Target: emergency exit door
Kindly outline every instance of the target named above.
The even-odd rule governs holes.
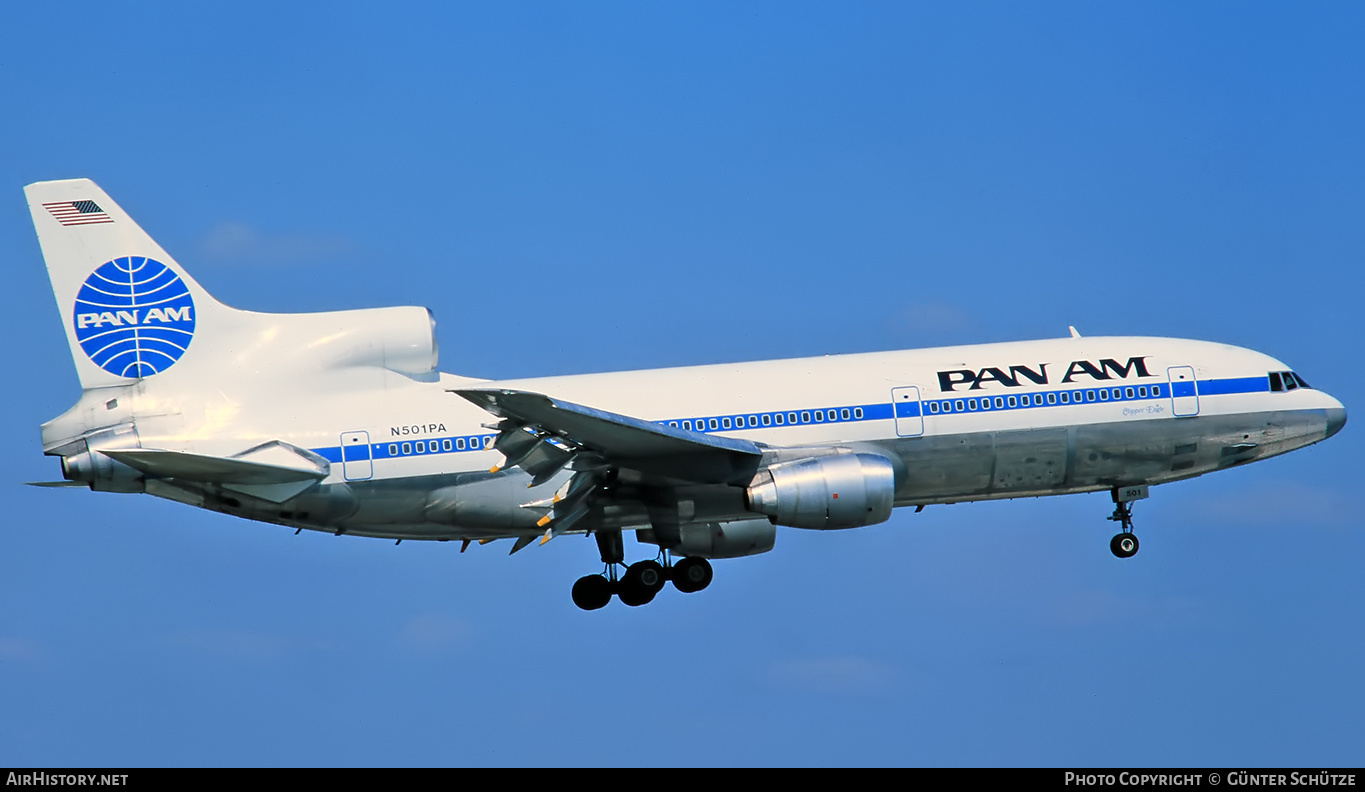
[[[919,390],[917,386],[896,387],[892,391],[893,409],[897,434],[903,437],[922,436],[924,429]]]

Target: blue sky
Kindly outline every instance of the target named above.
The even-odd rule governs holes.
[[[651,606],[580,613],[567,598],[572,580],[599,567],[592,542],[568,538],[527,551],[302,535],[141,497],[22,487],[60,474],[40,452],[37,426],[73,403],[79,391],[20,188],[33,180],[93,177],[217,297],[243,309],[293,312],[423,303],[438,316],[443,370],[483,377],[528,376],[1062,336],[1071,323],[1087,335],[1144,334],[1220,340],[1276,355],[1355,411],[1365,393],[1360,364],[1365,153],[1365,10],[1351,3],[744,4],[205,4],[7,8],[0,29],[1,248],[11,381],[0,416],[9,511],[0,535],[0,765],[1360,765],[1365,759],[1365,592],[1352,425],[1328,443],[1246,468],[1159,488],[1134,510],[1143,551],[1129,562],[1110,556],[1107,495],[935,507],[854,532],[781,531],[772,554],[717,563],[715,583],[700,595],[664,591]]]

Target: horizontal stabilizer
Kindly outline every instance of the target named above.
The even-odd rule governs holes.
[[[268,485],[318,481],[326,477],[330,471],[330,464],[316,454],[278,441],[273,441],[233,457],[219,457],[172,450],[142,449],[104,450],[100,452],[149,476],[156,478],[174,478],[189,481],[227,485]]]

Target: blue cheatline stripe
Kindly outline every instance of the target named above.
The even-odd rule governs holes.
[[[490,445],[495,434],[440,436],[418,440],[410,439],[391,442],[371,443],[369,448],[372,459],[377,460],[405,457],[438,455],[479,451]],[[343,452],[341,446],[332,446],[310,449],[332,463],[341,463]],[[366,458],[357,452],[358,446],[350,446],[351,460]]]
[[[895,418],[917,417],[921,415],[920,401],[899,401],[894,404],[895,410]]]
[[[1198,381],[1198,395],[1220,395],[1244,393],[1270,392],[1268,376],[1214,380]]]
[[[1153,384],[1094,387],[1072,387],[1038,392],[991,395],[971,395],[967,392],[893,404],[889,401],[869,404],[707,416],[654,421],[659,424],[706,433],[837,423],[854,423],[916,417],[922,414],[931,417],[971,413],[1007,412],[1022,409],[1059,408],[1108,402],[1136,402],[1168,399],[1172,393],[1167,382]],[[371,443],[371,457],[376,460],[478,451],[490,446],[494,434],[479,434]],[[1197,381],[1198,396],[1269,392],[1268,376]],[[311,449],[334,464],[342,461],[341,446]],[[1188,387],[1193,383],[1174,383]],[[1182,395],[1178,386],[1175,395]]]

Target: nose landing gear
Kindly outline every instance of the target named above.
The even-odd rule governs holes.
[[[1131,533],[1119,533],[1111,539],[1110,547],[1111,551],[1116,557],[1123,558],[1129,558],[1136,554],[1139,548],[1139,543],[1137,537]]]
[[[1112,538],[1110,544],[1111,551],[1117,558],[1130,558],[1138,552],[1139,542],[1133,531],[1131,502],[1148,497],[1148,485],[1138,485],[1126,487],[1117,487],[1112,490],[1112,495],[1115,505],[1115,512],[1106,519],[1121,523],[1122,532]]]

